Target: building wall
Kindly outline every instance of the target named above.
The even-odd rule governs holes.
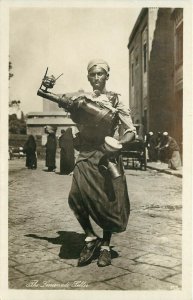
[[[174,126],[173,131],[172,133],[178,143],[180,147],[182,153],[183,135],[182,129],[183,117],[183,9],[181,8],[177,8],[173,10],[172,15],[173,26],[174,36],[174,67],[173,65],[174,73],[174,92],[173,107],[175,107],[175,111]]]
[[[32,112],[27,115],[27,134],[38,135],[44,135],[45,133],[45,126],[48,125],[52,126],[57,129],[56,130],[56,134],[60,136],[61,130],[61,129],[74,128],[75,131],[76,126],[67,113],[61,110],[58,112],[54,111],[42,112],[38,112],[36,113]]]
[[[147,99],[147,78],[146,74],[142,74],[143,66],[144,68],[144,63],[142,53],[143,49],[142,48],[143,46],[142,39],[145,40],[147,37],[147,32],[143,29],[147,27],[147,15],[148,14],[144,15],[142,20],[136,33],[129,47],[130,52],[129,50],[130,63],[129,67],[130,71],[130,105],[132,116],[133,122],[136,124],[141,124],[143,121],[143,99]],[[144,31],[143,36],[142,38],[142,32]],[[146,62],[146,68],[147,66],[147,60]]]
[[[128,47],[129,49],[130,87],[130,106],[133,120],[136,124],[138,121],[144,125],[144,134],[148,131],[168,131],[177,141],[180,144],[182,140],[182,119],[183,101],[182,97],[183,93],[183,64],[182,60],[183,40],[183,9],[159,8],[142,9],[131,34]],[[138,67],[136,64],[136,54],[139,54]]]
[[[166,131],[171,132],[174,118],[173,101],[173,75],[174,53],[174,45],[173,24],[171,18],[171,8],[159,8],[156,23],[156,27],[154,32],[154,36],[150,55],[149,66],[149,102],[150,106],[149,121],[149,130],[154,131]]]
[[[149,70],[148,61],[148,47],[149,49],[148,40],[148,24],[146,24],[141,34],[141,52],[142,66],[141,70],[142,86],[142,99],[141,97],[142,102],[141,104],[142,108],[141,111],[142,119],[141,123],[143,123],[145,132],[147,131],[148,123],[149,112],[148,103],[148,68]]]
[[[149,69],[149,60],[156,23],[158,8],[151,8],[149,9],[143,9],[141,13],[141,17],[138,21],[138,26],[136,26],[136,30],[132,39],[129,45],[130,59],[130,106],[132,114],[132,118],[135,123],[143,124],[143,133],[144,135],[149,129],[149,79],[148,75]],[[136,56],[138,56],[138,64],[136,64]]]
[[[35,136],[38,135],[42,135],[46,132],[44,132],[44,127],[42,126],[43,127],[37,126],[33,126],[33,127],[28,125],[27,128],[27,135],[31,135],[31,134]]]

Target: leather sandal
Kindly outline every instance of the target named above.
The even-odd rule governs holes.
[[[110,265],[111,265],[111,252],[105,249],[101,249],[97,264],[100,267],[104,267]]]
[[[87,242],[86,243],[81,252],[80,255],[77,266],[79,267],[84,266],[90,264],[93,259],[96,252],[100,246],[101,245],[101,241],[98,237],[97,239],[93,241]]]

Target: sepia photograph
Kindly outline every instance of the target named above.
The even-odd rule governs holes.
[[[8,123],[2,136],[4,152],[1,148],[1,190],[3,202],[1,237],[2,268],[8,276],[1,276],[1,299],[79,299],[90,296],[94,298],[98,295],[108,299],[119,296],[123,299],[191,299],[191,279],[191,197],[192,157],[191,153],[192,131],[191,58],[192,25],[191,20],[191,1],[162,2],[156,7],[145,1],[131,3],[114,1],[105,3],[41,1],[1,3],[1,14],[5,32],[1,36],[2,46],[1,63],[5,62],[7,72],[1,81],[1,125]]]

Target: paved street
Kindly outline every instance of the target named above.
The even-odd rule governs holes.
[[[9,287],[19,289],[69,289],[110,290],[173,290],[181,288],[181,201],[182,179],[176,176],[163,173],[150,169],[146,171],[134,170],[126,170],[127,180],[131,204],[131,213],[127,231],[123,233],[113,235],[112,242],[112,265],[105,268],[99,268],[95,260],[90,265],[80,268],[76,267],[78,257],[84,242],[84,234],[68,205],[67,199],[71,183],[72,177],[43,171],[44,161],[38,161],[38,170],[29,170],[25,168],[25,159],[13,159],[9,163]],[[100,235],[102,231],[94,224],[96,232]]]

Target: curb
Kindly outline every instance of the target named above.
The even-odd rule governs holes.
[[[182,178],[183,177],[182,174],[178,173],[174,173],[173,171],[161,169],[155,167],[149,166],[147,164],[147,168],[155,170],[159,172],[164,173],[171,175],[173,175],[177,177]]]

